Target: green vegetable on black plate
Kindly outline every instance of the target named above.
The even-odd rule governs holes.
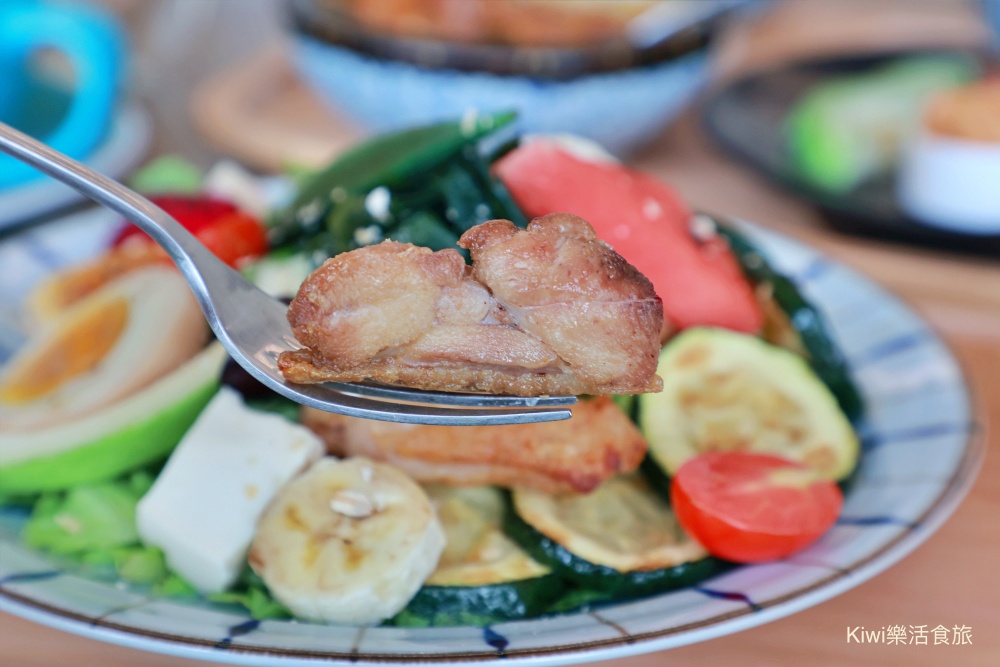
[[[922,109],[927,99],[937,92],[969,82],[977,76],[979,67],[973,58],[960,55],[933,54],[900,58],[863,71],[831,77],[810,89],[796,101],[786,120],[789,150],[801,176],[812,185],[830,193],[841,193],[856,187],[866,180],[891,170],[907,143],[917,134]]]

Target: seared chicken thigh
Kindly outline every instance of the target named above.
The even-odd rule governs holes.
[[[533,220],[525,231],[506,221],[494,220],[468,230],[458,244],[470,250],[473,265],[468,268],[456,250],[437,251],[390,241],[331,257],[304,282],[289,309],[289,321],[303,349],[282,354],[278,366],[291,382],[358,381],[367,379],[425,389],[521,395],[637,393],[659,391],[663,382],[655,375],[663,308],[649,281],[597,237],[587,222],[570,214],[554,214]]]
[[[308,408],[302,408],[300,421],[323,439],[330,454],[343,457],[360,456],[389,463],[421,482],[466,486],[489,485],[532,489],[547,493],[573,492],[586,494],[614,475],[635,471],[645,455],[648,444],[629,417],[607,397],[581,401],[572,407],[573,419],[563,422],[493,426],[450,427],[392,423],[349,417]]]

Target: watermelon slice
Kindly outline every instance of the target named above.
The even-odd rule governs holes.
[[[690,232],[691,212],[677,195],[659,180],[611,161],[586,159],[564,148],[556,140],[536,139],[513,150],[495,164],[495,173],[502,180],[526,215],[531,218],[555,212],[571,212],[589,221],[597,234],[650,280],[663,302],[665,317],[670,328],[676,330],[696,326],[717,326],[748,333],[757,333],[762,326],[763,317],[752,289],[727,243],[715,234],[703,239],[695,238]]]

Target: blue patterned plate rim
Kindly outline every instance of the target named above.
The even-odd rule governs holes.
[[[875,352],[886,358],[922,350],[933,363],[953,373],[949,380],[907,394],[913,399],[942,388],[966,414],[965,420],[923,425],[901,424],[893,431],[872,433],[883,440],[914,441],[937,437],[960,453],[946,478],[932,480],[935,493],[905,520],[883,515],[842,517],[845,531],[887,531],[874,548],[863,550],[846,565],[778,562],[800,572],[810,567],[825,570],[792,589],[760,598],[752,586],[746,590],[718,589],[711,580],[699,586],[589,612],[476,628],[412,629],[390,628],[329,628],[329,642],[341,646],[285,645],[267,637],[289,638],[274,629],[306,631],[325,627],[304,623],[251,620],[244,615],[227,614],[217,634],[200,637],[114,618],[130,615],[132,609],[160,604],[156,599],[107,609],[99,614],[85,614],[65,601],[53,603],[41,599],[38,588],[62,577],[73,581],[75,575],[61,572],[42,556],[34,557],[39,566],[30,571],[7,572],[0,558],[0,609],[69,632],[138,649],[234,664],[273,665],[281,667],[315,665],[317,661],[346,664],[367,663],[439,663],[515,661],[537,665],[554,665],[616,658],[699,642],[776,620],[834,597],[878,574],[909,554],[945,522],[970,489],[985,455],[985,440],[971,417],[974,402],[958,362],[929,326],[892,295],[855,272],[777,234],[746,226],[780,267],[808,289],[810,282],[828,280],[862,297],[885,310],[912,324],[908,332],[870,346],[859,363],[871,363]],[[630,606],[663,606],[669,611],[670,599],[689,594],[719,606],[706,617],[663,619],[659,626],[632,631],[625,627],[635,620],[616,617]],[[0,551],[14,552],[18,543],[0,530]],[[739,568],[731,574],[750,577],[768,564]],[[164,601],[170,613],[202,609]],[[848,493],[848,504],[854,494],[866,492],[863,477]],[[788,256],[798,259],[801,265],[796,272],[784,264]],[[388,651],[380,643],[401,644],[408,650]],[[577,625],[566,629],[546,627],[578,621]],[[531,638],[537,645],[518,646]],[[636,622],[651,623],[647,615]],[[114,585],[100,583],[113,593]],[[826,304],[814,298],[821,310]],[[866,394],[869,386],[859,381]]]

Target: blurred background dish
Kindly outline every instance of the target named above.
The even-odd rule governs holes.
[[[593,139],[619,155],[630,152],[662,128],[691,100],[707,79],[708,45],[726,17],[747,0],[659,3],[640,0],[577,3],[555,2],[492,2],[488,0],[293,0],[290,5],[294,29],[293,60],[302,79],[332,108],[341,111],[368,130],[380,131],[457,116],[472,108],[488,111],[516,109],[521,115],[524,130],[532,132],[572,132]]]
[[[922,116],[917,136],[905,150],[901,162],[897,191],[901,207],[910,215],[926,224],[971,234],[1000,234],[1000,77],[939,93],[933,97]]]
[[[115,179],[122,179],[143,161],[152,142],[153,129],[147,109],[135,102],[125,104],[117,110],[108,132],[103,141],[84,161],[98,171]],[[50,179],[40,179],[15,187],[0,189],[0,233],[15,227],[21,226],[85,201],[83,197],[73,189]]]
[[[963,229],[931,227],[905,212],[897,195],[898,161],[919,127],[923,104],[935,93],[979,76],[985,55],[971,51],[925,49],[824,57],[796,62],[741,77],[711,94],[704,106],[704,122],[709,132],[725,149],[783,187],[816,205],[833,228],[849,233],[994,256],[1000,255],[1000,233],[970,234]],[[803,106],[819,90],[849,132],[868,137],[861,149],[873,154],[849,157],[824,155],[817,134],[822,123],[815,123],[806,131],[788,120],[802,121]],[[879,96],[887,89],[895,89],[888,111]],[[840,151],[845,145],[832,136],[830,142]],[[839,174],[833,163],[847,163]],[[845,116],[856,116],[854,126]],[[803,147],[806,140],[815,142],[813,146]],[[831,99],[831,91],[842,99]]]
[[[784,121],[787,145],[795,167],[809,183],[826,191],[842,193],[855,189],[866,181],[891,172],[898,164],[902,150],[917,135],[921,121],[921,111],[928,99],[940,92],[973,80],[979,76],[979,68],[973,58],[956,54],[931,54],[899,57],[857,73],[849,73],[816,83],[797,99]]]
[[[122,102],[121,90],[127,55],[123,29],[114,15],[95,5],[54,3],[31,0],[3,0],[0,10],[0,120],[33,136],[113,177],[123,177],[142,160],[150,144],[152,129],[146,111],[136,103]],[[0,231],[52,214],[83,200],[75,191],[43,177],[41,173],[3,154],[0,158]]]

